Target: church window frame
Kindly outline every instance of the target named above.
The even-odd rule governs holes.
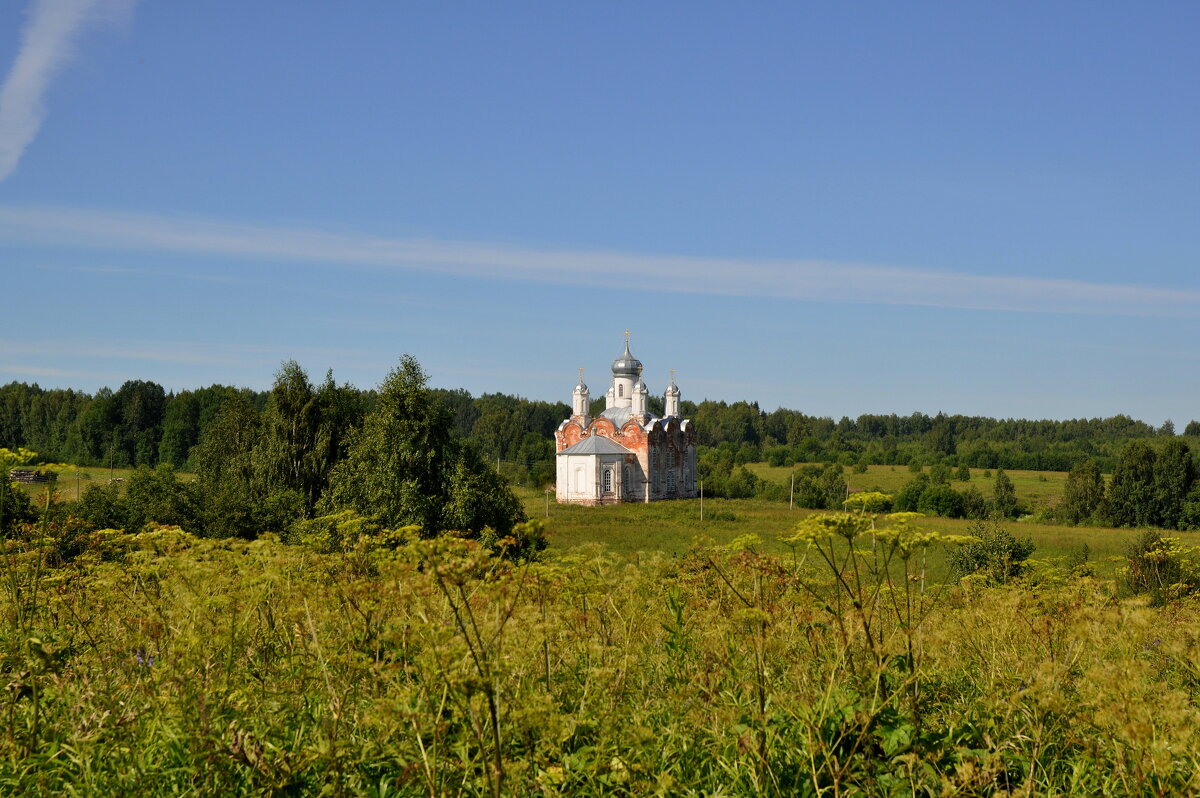
[[[609,467],[602,470],[602,493],[613,493],[613,469]]]

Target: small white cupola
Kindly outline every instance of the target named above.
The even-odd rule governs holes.
[[[675,381],[675,370],[671,368],[671,378],[670,383],[665,391],[664,412],[664,417],[678,417],[681,415],[680,410],[680,391]]]
[[[639,364],[639,375],[636,382],[633,387],[632,392],[631,411],[633,415],[637,416],[646,414],[648,407],[648,389],[641,379],[640,374],[641,369]]]
[[[586,427],[590,422],[590,393],[588,387],[585,383],[583,377],[584,368],[579,368],[579,381],[572,393],[572,415],[580,419],[582,425]]]

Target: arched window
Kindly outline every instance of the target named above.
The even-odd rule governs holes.
[[[603,470],[603,485],[602,489],[604,493],[611,493],[613,489],[613,471],[610,467]]]
[[[618,389],[617,393],[618,397],[623,397],[623,385],[619,383],[617,387]]]

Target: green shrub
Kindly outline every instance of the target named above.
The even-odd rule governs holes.
[[[1036,548],[1030,538],[1016,538],[998,523],[976,521],[968,527],[967,533],[978,540],[948,552],[948,561],[954,574],[960,578],[980,573],[991,583],[1004,584],[1021,575],[1027,567],[1026,561]]]
[[[927,515],[933,515],[951,518],[962,518],[965,513],[964,497],[945,482],[932,484],[922,493],[917,503],[917,511]]]
[[[903,486],[895,496],[894,503],[894,509],[898,512],[918,512],[918,506],[923,494],[930,486],[930,481],[928,475],[920,474]]]
[[[1200,587],[1200,570],[1197,566],[1195,547],[1184,547],[1177,538],[1165,537],[1157,530],[1145,530],[1129,546],[1127,552],[1128,565],[1121,575],[1120,582],[1121,592],[1127,595],[1149,595],[1153,604],[1160,605],[1171,599],[1196,592]]]

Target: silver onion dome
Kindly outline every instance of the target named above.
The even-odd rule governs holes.
[[[613,362],[612,371],[614,377],[625,377],[637,379],[642,369],[642,363],[631,354],[627,339],[625,350],[623,354]]]

